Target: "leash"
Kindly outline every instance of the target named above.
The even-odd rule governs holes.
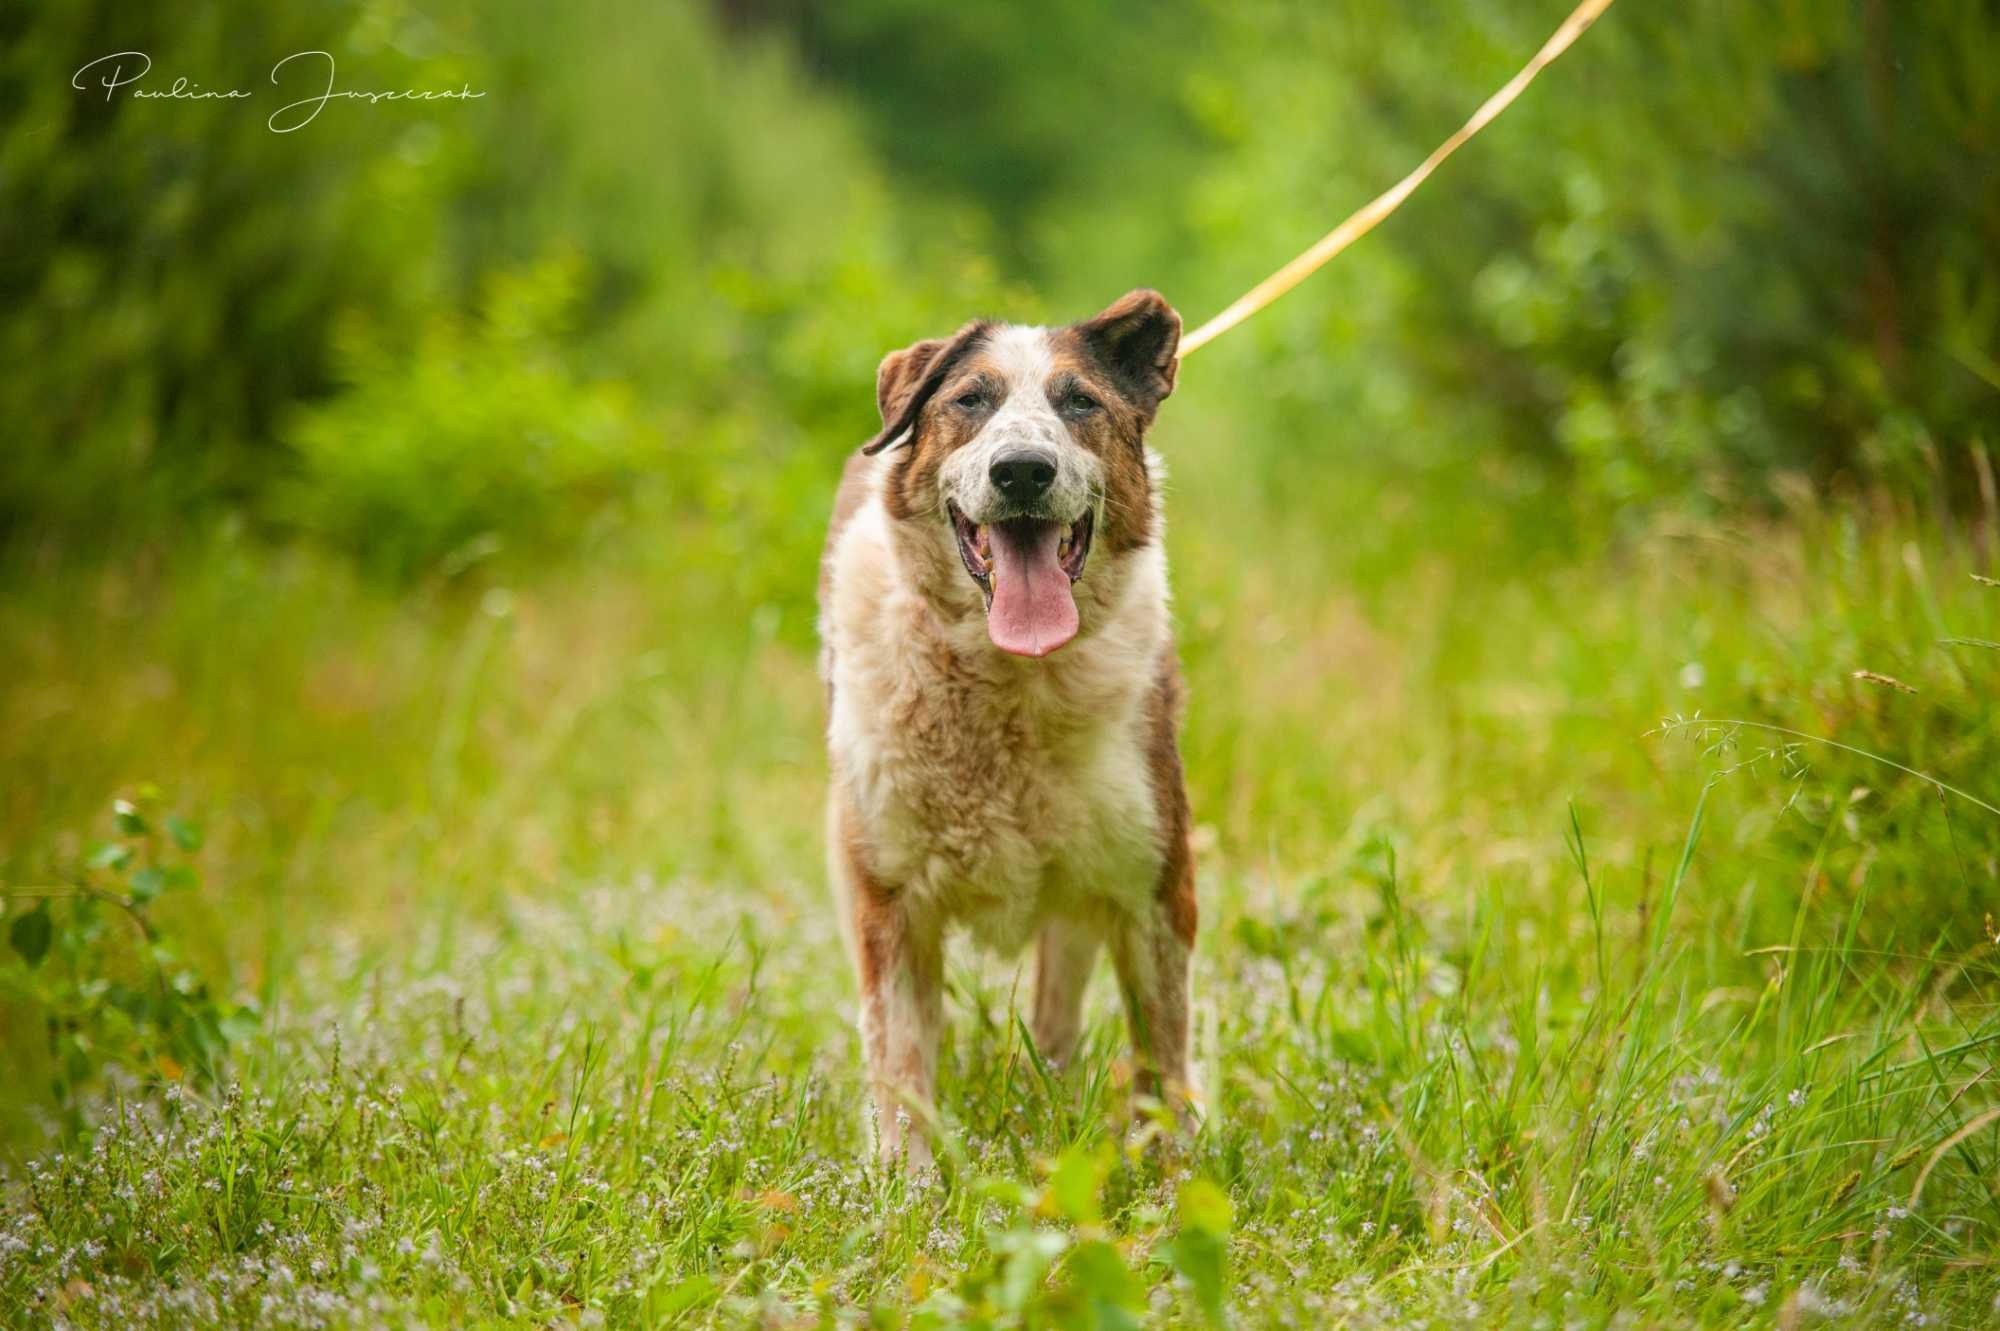
[[[1488,98],[1452,136],[1436,148],[1421,164],[1389,189],[1350,215],[1324,237],[1181,340],[1177,356],[1182,359],[1272,304],[1335,256],[1391,215],[1446,159],[1510,106],[1523,90],[1607,10],[1614,0],[1583,0],[1529,62],[1509,82]]]

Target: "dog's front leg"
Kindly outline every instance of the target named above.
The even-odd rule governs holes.
[[[1110,948],[1132,1037],[1136,1066],[1135,1089],[1161,1099],[1176,1116],[1186,1122],[1196,1094],[1189,1073],[1191,927],[1185,927],[1165,902],[1153,902],[1147,908],[1120,918],[1111,931]]]
[[[931,1155],[922,1120],[934,1116],[936,1062],[942,1009],[942,940],[938,930],[913,914],[898,893],[862,874],[849,884],[849,902],[860,999],[860,1029],[873,1097],[876,1141],[880,1157],[891,1161],[906,1152],[913,1165],[929,1164]]]

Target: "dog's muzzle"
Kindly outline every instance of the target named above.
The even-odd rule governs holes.
[[[1028,512],[1017,512],[986,523],[974,523],[951,501],[946,504],[963,565],[984,594],[990,639],[1005,652],[1030,657],[1044,657],[1073,640],[1079,626],[1072,585],[1081,579],[1094,532],[1094,513],[1088,509],[1070,523]],[[996,474],[994,482],[1004,495],[1008,491]],[[1001,459],[994,463],[995,473],[1009,460]],[[1032,477],[1015,484],[1034,485]]]

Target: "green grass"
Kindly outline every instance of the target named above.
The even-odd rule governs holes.
[[[6,1176],[0,1210],[0,1325],[1195,1325],[1550,1327],[1992,1325],[2000,1292],[2000,1010],[1992,939],[2000,818],[1891,764],[1718,717],[1832,738],[1997,802],[1996,652],[1940,639],[2000,639],[1987,530],[1955,531],[1889,504],[1803,511],[1773,527],[1653,526],[1600,544],[1502,526],[1477,501],[1343,476],[1332,461],[1303,460],[1286,495],[1232,469],[1224,435],[1176,466],[1173,545],[1192,698],[1186,747],[1203,860],[1197,1039],[1209,1117],[1192,1143],[1161,1136],[1127,1096],[1116,1003],[1100,979],[1086,1058],[1057,1078],[1023,1044],[1017,962],[958,954],[951,974],[941,1175],[916,1180],[866,1161],[851,988],[819,872],[819,691],[800,605],[738,606],[726,585],[675,568],[670,539],[471,591],[440,583],[394,599],[310,550],[274,551],[228,532],[105,564],[17,556],[0,609],[0,878],[126,890],[129,871],[80,868],[141,781],[205,828],[200,890],[162,894],[147,920],[247,1023],[222,1059],[159,1061],[142,1029],[66,1115],[52,1099],[41,993],[65,962],[0,961]],[[106,924],[87,963],[143,989],[150,960]]]

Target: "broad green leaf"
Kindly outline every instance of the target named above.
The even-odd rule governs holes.
[[[1209,1322],[1220,1327],[1226,1323],[1227,1245],[1233,1214],[1231,1203],[1221,1188],[1206,1179],[1194,1179],[1183,1187],[1179,1196],[1180,1233],[1162,1250],[1168,1261],[1190,1282]]]
[[[102,843],[95,849],[86,862],[89,867],[104,869],[122,869],[130,863],[134,856],[134,852],[130,846],[118,843]]]
[[[162,870],[156,867],[148,867],[134,874],[130,882],[130,895],[135,903],[144,904],[154,900],[166,886],[166,876]]]
[[[1160,1247],[1159,1252],[1191,1285],[1207,1319],[1212,1325],[1221,1326],[1226,1323],[1226,1305],[1225,1301],[1227,1253],[1224,1241],[1215,1235],[1199,1229],[1185,1229],[1172,1240]]]
[[[47,954],[53,939],[53,923],[48,901],[43,901],[32,910],[15,918],[9,927],[9,940],[12,947],[31,967],[39,964]]]
[[[993,1248],[1003,1259],[998,1305],[1007,1312],[1021,1313],[1029,1307],[1039,1292],[1050,1268],[1068,1245],[1068,1236],[1060,1231],[1041,1228],[1019,1228],[996,1235],[992,1241]]]
[[[1077,1225],[1093,1225],[1101,1223],[1102,1217],[1097,1194],[1109,1164],[1102,1154],[1087,1152],[1080,1146],[1071,1146],[1060,1155],[1049,1181],[1047,1196],[1054,1212]]]
[[[164,825],[175,843],[182,851],[191,853],[199,850],[203,843],[203,832],[198,824],[179,815],[168,815],[164,820]]]
[[[1183,1229],[1193,1229],[1226,1239],[1232,1227],[1233,1208],[1228,1196],[1219,1186],[1205,1179],[1193,1179],[1181,1189],[1178,1200],[1179,1218]]]
[[[669,1322],[679,1314],[706,1300],[715,1288],[715,1281],[707,1274],[697,1273],[664,1288],[656,1285],[647,1298],[654,1318],[661,1323]]]
[[[1080,1296],[1091,1315],[1077,1323],[1101,1327],[1137,1326],[1134,1315],[1145,1310],[1145,1289],[1116,1247],[1105,1240],[1088,1240],[1077,1245],[1066,1258],[1064,1268],[1073,1291]]]

